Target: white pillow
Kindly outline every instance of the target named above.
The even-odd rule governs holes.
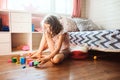
[[[97,25],[92,22],[93,21],[88,19],[82,18],[73,18],[73,19],[76,23],[77,26],[80,31],[91,31],[98,30],[102,30],[102,28],[97,26]]]
[[[63,25],[64,31],[65,32],[70,32],[79,31],[76,24],[72,19],[72,18],[65,17],[61,17],[60,20],[61,24]]]

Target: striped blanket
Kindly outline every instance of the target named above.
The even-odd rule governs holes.
[[[86,44],[90,47],[89,48],[98,50],[103,51],[118,52],[120,52],[120,30],[118,29],[116,30],[105,30],[91,31],[76,32],[68,32],[70,41],[71,44],[80,45]]]

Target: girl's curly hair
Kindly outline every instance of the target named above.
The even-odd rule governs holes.
[[[57,17],[58,16],[51,15],[46,16],[43,20],[43,23],[50,24],[50,29],[52,32],[52,36],[54,36],[58,34],[59,33],[61,33],[59,32],[63,30],[63,26],[62,25]]]

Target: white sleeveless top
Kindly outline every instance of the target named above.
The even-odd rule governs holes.
[[[53,36],[53,40],[55,43],[55,48],[57,45],[56,41],[57,42],[59,38],[59,36],[62,34],[66,36],[64,37],[63,40],[60,51],[67,49],[69,49],[69,37],[67,33],[62,31],[59,33],[59,34],[54,37]]]

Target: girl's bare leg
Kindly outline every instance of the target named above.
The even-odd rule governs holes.
[[[64,59],[64,54],[63,53],[59,53],[55,55],[51,60],[51,62],[57,64],[63,61]]]

